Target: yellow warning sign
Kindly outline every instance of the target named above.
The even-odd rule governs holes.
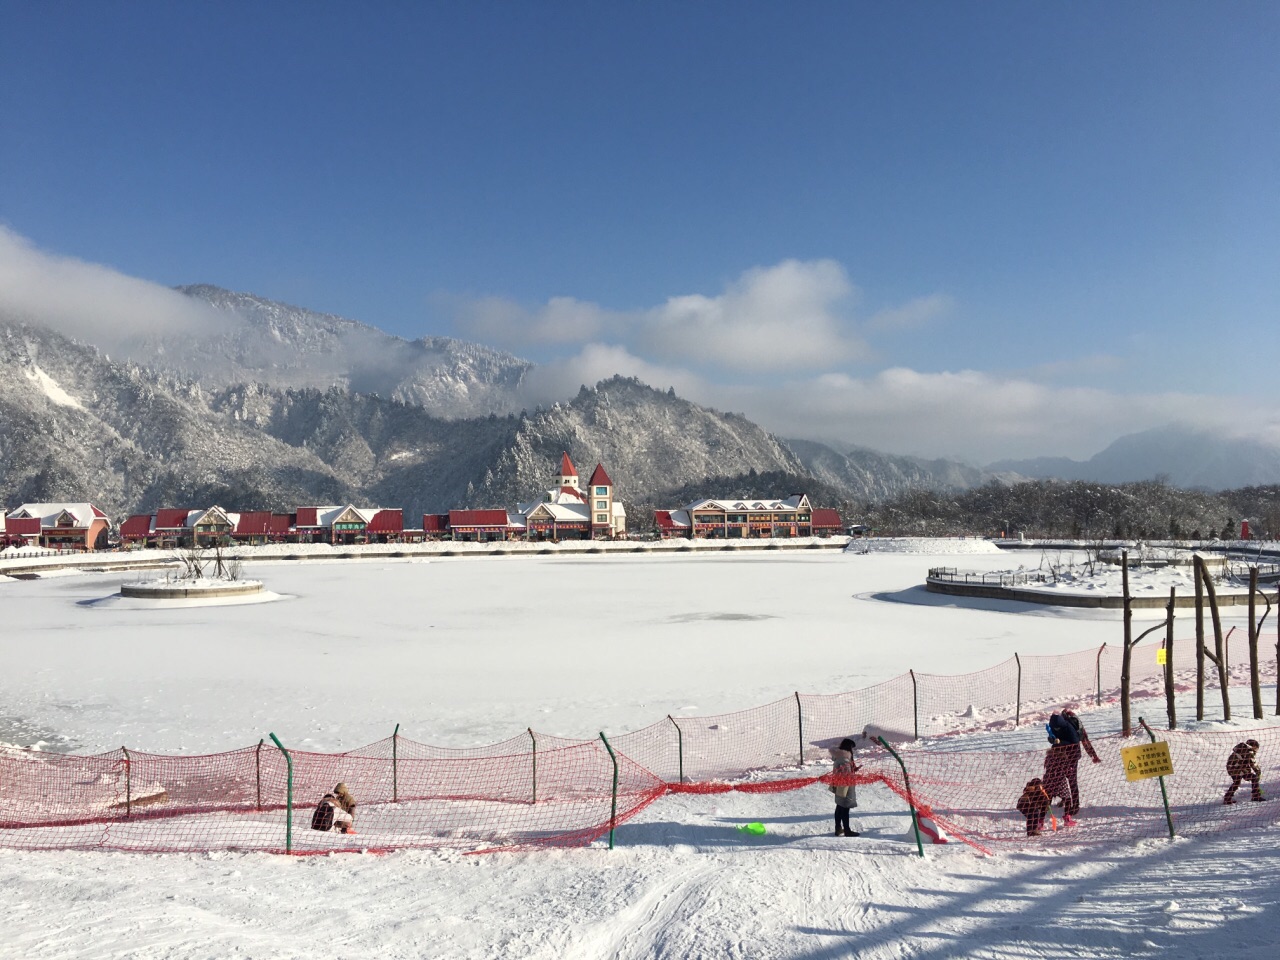
[[[1167,650],[1162,646],[1156,650],[1156,661],[1158,665],[1167,665]]]
[[[1171,756],[1167,742],[1159,741],[1120,749],[1127,781],[1131,781],[1171,775],[1174,773]]]

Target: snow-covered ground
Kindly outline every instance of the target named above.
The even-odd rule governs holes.
[[[0,582],[0,740],[83,753],[125,746],[153,752],[213,752],[254,743],[268,731],[305,750],[346,749],[384,738],[396,724],[412,739],[452,747],[501,740],[527,728],[575,738],[639,728],[667,714],[710,715],[803,692],[828,693],[857,688],[904,672],[963,673],[1022,654],[1070,652],[1119,640],[1119,614],[926,595],[923,574],[951,556],[900,551],[864,555],[825,550],[703,554],[450,558],[249,564],[245,571],[288,600],[265,605],[187,610],[131,609],[100,602],[136,573]],[[985,859],[958,843],[916,858],[901,800],[877,787],[862,792],[861,839],[829,838],[830,796],[819,786],[783,795],[665,796],[617,832],[618,847],[469,857],[450,851],[302,858],[226,853],[163,856],[0,851],[0,876],[9,906],[3,952],[27,958],[188,957],[703,957],[1204,956],[1270,949],[1280,938],[1280,830],[1273,828],[1206,838],[999,854]],[[966,569],[1007,569],[1009,554],[973,554]],[[1088,719],[1095,736],[1114,728],[1117,718],[1105,709]],[[973,746],[1013,744],[1009,734],[972,735]],[[753,837],[734,828],[749,820],[766,823],[768,834]],[[1243,626],[1243,608],[1231,608],[1225,623]],[[1163,612],[1139,611],[1134,618],[1150,626]]]

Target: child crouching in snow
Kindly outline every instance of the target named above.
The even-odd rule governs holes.
[[[1016,805],[1016,809],[1023,814],[1026,819],[1026,833],[1028,837],[1038,836],[1042,830],[1045,818],[1050,808],[1050,799],[1043,786],[1040,778],[1033,778],[1026,785]]]
[[[326,831],[336,831],[345,834],[355,834],[354,819],[356,803],[345,783],[339,782],[333,790],[322,798],[313,814],[311,825],[313,830]]]

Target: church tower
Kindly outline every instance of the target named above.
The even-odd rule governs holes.
[[[613,484],[602,464],[598,463],[592,474],[586,491],[592,519],[591,528],[593,538],[598,537],[612,538],[617,532],[614,526]]]
[[[559,475],[554,478],[554,484],[558,489],[569,488],[577,492],[579,481],[576,469],[572,463],[567,452],[563,452]]]

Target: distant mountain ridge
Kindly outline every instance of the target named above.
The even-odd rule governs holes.
[[[1123,436],[1085,462],[1057,457],[999,461],[988,466],[988,471],[1015,473],[1034,479],[1082,480],[1109,483],[1137,482],[1162,477],[1175,487],[1220,490],[1280,483],[1280,449],[1255,440],[1225,437],[1215,432],[1172,424],[1166,426]]]
[[[281,389],[340,387],[354,393],[368,393],[416,404],[440,418],[462,418],[520,410],[519,388],[532,363],[487,347],[446,337],[424,337],[411,342],[349,319],[202,284],[178,287],[177,291],[229,314],[236,322],[208,334],[138,338],[126,343],[127,356],[141,364],[215,388],[259,382]]]
[[[257,383],[214,389],[133,363],[110,360],[94,349],[46,329],[0,324],[0,364],[17,374],[0,379],[0,503],[89,499],[117,518],[138,510],[217,503],[228,509],[284,509],[307,503],[350,502],[405,508],[407,517],[463,506],[508,506],[540,495],[565,449],[586,469],[605,461],[623,501],[635,503],[712,475],[804,469],[786,445],[743,417],[713,411],[618,376],[581,391],[576,398],[530,414],[444,419],[413,403],[340,389],[280,389]]]
[[[811,491],[854,516],[877,504],[926,490],[945,495],[1037,476],[1096,478],[1116,483],[1164,474],[1176,486],[1263,486],[1280,477],[1280,453],[1258,444],[1175,428],[1124,437],[1086,464],[1063,459],[1005,461],[986,468],[778,437],[740,415],[716,411],[617,375],[545,409],[521,410],[521,391],[533,364],[487,347],[438,336],[408,342],[352,320],[203,285],[178,289],[233,316],[233,322],[206,335],[133,340],[129,360],[110,359],[94,347],[0,315],[0,363],[16,375],[0,378],[0,501],[91,500],[118,517],[135,510],[217,503],[229,509],[284,508],[316,502],[351,502],[405,508],[408,516],[466,506],[511,506],[543,491],[563,450],[585,471],[605,462],[622,502],[637,512],[632,525],[645,526],[649,508],[681,506],[690,495],[783,495]]]
[[[843,491],[849,498],[870,503],[893,497],[913,489],[926,489],[944,492],[967,490],[993,481],[1014,482],[1022,478],[1008,472],[998,473],[943,459],[929,460],[913,457],[889,455],[859,447],[843,454],[829,446],[809,440],[789,439],[785,442],[799,457],[807,472],[827,484]]]

